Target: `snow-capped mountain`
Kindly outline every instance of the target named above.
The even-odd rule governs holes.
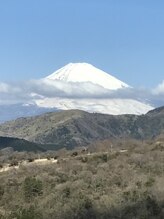
[[[94,93],[99,92],[100,87],[103,89],[105,94],[108,92],[117,92],[118,90],[122,91],[125,89],[130,89],[131,87],[125,83],[105,72],[87,63],[71,63],[56,71],[47,77],[43,79],[46,85],[56,86],[66,93],[71,91],[69,90],[74,90],[71,92],[77,93],[81,90],[85,92],[83,84],[88,83],[98,87],[94,87]],[[76,96],[75,98],[69,96],[69,98],[65,97],[57,97],[54,92],[54,97],[49,98],[44,96],[40,98],[35,100],[36,105],[42,107],[47,107],[51,108],[55,107],[55,108],[63,110],[72,109],[79,109],[84,110],[90,112],[96,112],[110,114],[143,114],[154,108],[152,106],[140,100],[125,98],[121,98],[121,96],[116,98],[112,98],[109,96],[102,96],[98,98],[93,96],[94,97],[81,97]],[[78,84],[76,91],[74,85]],[[90,87],[88,88],[88,85],[86,89],[92,88]],[[60,83],[60,86],[57,84]]]
[[[47,77],[45,78],[52,80],[58,80],[66,82],[90,82],[97,85],[101,86],[104,88],[113,90],[117,90],[117,89],[129,87],[127,84],[121,81],[101,70],[97,68],[90,64],[86,63],[71,63],[61,68],[53,73]]]
[[[64,110],[75,109],[79,109],[90,112],[96,112],[100,113],[117,115],[120,114],[144,114],[153,109],[153,107],[142,97],[138,97],[133,88],[127,84],[121,81],[109,74],[87,63],[70,63],[46,77],[39,80],[33,80],[29,81],[19,88],[16,87],[13,91],[21,90],[25,100],[21,97],[21,104],[19,101],[15,104],[3,105],[1,102],[0,111],[0,123],[6,121],[20,117],[24,117],[28,116],[37,115],[44,112]],[[10,97],[14,97],[16,100],[17,94]],[[18,101],[20,94],[18,91]]]

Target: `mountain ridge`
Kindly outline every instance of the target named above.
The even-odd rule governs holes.
[[[86,145],[93,142],[98,140],[124,138],[146,139],[153,138],[161,134],[164,134],[164,107],[160,109],[160,114],[157,109],[142,116],[126,114],[128,115],[119,115],[117,116],[104,114],[94,113],[89,113],[84,111],[78,110],[72,110],[59,112],[47,113],[40,116],[25,118],[18,119],[14,121],[8,122],[0,125],[0,135],[4,136],[22,138],[34,142],[44,144],[52,144],[57,145],[62,148],[62,147],[73,148],[71,147]]]

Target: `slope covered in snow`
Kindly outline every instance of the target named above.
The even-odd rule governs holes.
[[[118,115],[119,114],[144,114],[153,109],[153,107],[143,101],[139,101],[135,98],[121,98],[121,92],[127,89],[132,88],[130,86],[107,73],[89,64],[85,63],[71,63],[56,71],[52,74],[45,78],[43,80],[45,84],[47,86],[51,86],[51,92],[54,88],[54,97],[51,93],[51,97],[45,96],[39,98],[34,101],[40,107],[47,107],[52,108],[54,107],[61,110],[77,109],[84,110],[90,112],[96,112],[101,113]],[[117,98],[113,98],[110,96],[110,92],[116,93],[119,89],[120,97],[117,94]],[[92,89],[94,87],[90,85],[95,85],[92,93]],[[87,81],[89,85],[85,86]],[[58,91],[60,95],[58,97]],[[46,87],[46,92],[48,88]]]
[[[71,63],[56,71],[52,74],[47,77],[47,79],[64,81],[65,82],[90,82],[94,84],[96,84],[103,87],[104,88],[114,90],[122,88],[130,87],[127,84],[119,80],[103,71],[97,68],[90,64],[86,63]]]
[[[89,112],[94,112],[108,114],[116,115],[125,114],[135,114],[137,115],[144,114],[153,109],[153,107],[147,104],[131,99],[117,99],[119,98],[111,99],[90,99],[82,98],[84,99],[80,99],[74,98],[76,99],[60,98],[43,98],[45,99],[36,100],[36,104],[41,107],[46,107],[53,108],[54,106],[58,109],[61,110],[78,109],[83,110]]]

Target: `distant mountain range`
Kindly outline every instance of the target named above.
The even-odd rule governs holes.
[[[28,98],[25,98],[24,102],[20,104],[6,105],[0,105],[0,123],[6,121],[20,117],[24,117],[36,115],[46,112],[53,111],[76,109],[92,112],[117,115],[122,114],[134,114],[138,115],[146,113],[154,108],[153,104],[146,98],[136,92],[131,86],[107,73],[87,63],[70,63],[46,77],[39,80],[30,81],[26,83],[25,88],[27,85],[28,89],[21,92],[27,92]]]
[[[2,122],[13,120],[17,118],[24,117],[39,115],[43,113],[48,112],[57,111],[57,109],[53,108],[48,108],[38,107],[37,105],[31,104],[13,104],[11,105],[1,105],[0,108],[0,123],[4,123]]]
[[[111,115],[95,113],[90,113],[78,110],[70,110],[59,112],[46,113],[42,115],[26,118],[22,118],[12,121],[0,125],[0,136],[13,137],[25,139],[29,141],[34,142],[38,144],[46,144],[48,149],[48,143],[51,149],[61,148],[65,147],[70,148],[78,146],[86,145],[95,141],[100,140],[109,139],[126,138],[145,139],[154,138],[161,134],[164,134],[164,107],[161,107],[151,111],[144,115]]]

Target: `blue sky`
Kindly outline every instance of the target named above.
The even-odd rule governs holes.
[[[154,88],[164,80],[164,15],[164,0],[155,1],[151,0],[72,0],[0,0],[0,82],[6,82],[28,80],[32,78],[37,79],[46,76],[54,71],[70,62],[87,62],[111,74],[129,84],[135,87],[141,87]]]

